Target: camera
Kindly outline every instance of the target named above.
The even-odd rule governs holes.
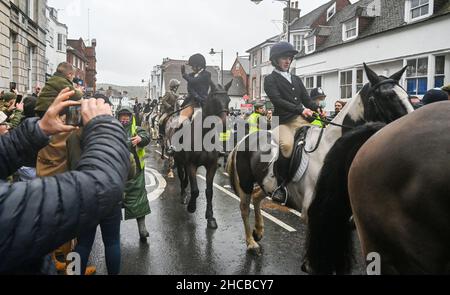
[[[67,108],[66,113],[66,124],[72,126],[79,127],[83,126],[82,125],[81,106],[71,106]]]

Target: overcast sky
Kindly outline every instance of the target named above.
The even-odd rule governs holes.
[[[224,50],[224,68],[229,71],[236,56],[236,51],[242,56],[250,48],[281,32],[282,10],[285,4],[274,0],[265,0],[257,6],[249,0],[83,0],[48,0],[48,5],[59,9],[59,21],[69,25],[69,38],[77,40],[80,36],[84,39],[97,38],[97,78],[100,83],[111,83],[124,86],[141,85],[142,78],[148,80],[153,66],[161,64],[163,58],[168,57],[175,59],[188,59],[193,53],[203,53],[211,65],[220,65],[220,54],[212,58],[208,53],[212,47],[217,51]],[[300,7],[303,15],[330,0],[300,0]],[[90,12],[90,34],[88,34],[88,8]]]

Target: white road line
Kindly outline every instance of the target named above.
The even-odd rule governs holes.
[[[262,215],[273,222],[287,230],[289,232],[296,232],[297,230],[269,214],[263,211],[262,210]],[[240,198],[226,189],[222,187],[215,183],[214,182],[214,187],[223,192],[227,195],[240,202]],[[302,218],[301,213],[291,209],[290,212]],[[206,178],[200,175],[198,175],[198,177],[205,181],[206,181]],[[250,209],[254,210],[254,206],[252,204]],[[155,151],[159,154],[162,155],[162,153],[158,151]],[[224,173],[224,175],[229,176],[228,174]],[[167,155],[166,158],[168,158]]]
[[[150,192],[147,193],[147,197],[150,203],[158,199],[164,192],[167,186],[167,183],[163,176],[157,171],[154,169],[147,167],[146,167],[145,171],[147,175],[148,176],[154,180],[155,177],[158,183],[158,187]],[[154,185],[147,185],[146,188],[147,189],[156,185],[156,180]]]
[[[262,210],[262,215],[271,221],[283,228],[289,232],[296,232],[296,230],[292,227],[288,225],[280,220],[267,213],[263,211]],[[214,187],[231,197],[237,201],[240,202],[240,198],[236,195],[230,192],[224,188],[214,183]],[[200,175],[198,175],[199,178],[205,181],[206,181],[206,178]],[[250,204],[250,208],[254,211],[254,206]]]

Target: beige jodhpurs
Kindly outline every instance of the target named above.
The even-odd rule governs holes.
[[[302,116],[298,116],[298,117],[294,119],[288,123],[280,126],[274,129],[273,133],[275,137],[275,139],[279,144],[282,155],[286,158],[291,158],[293,153],[294,139],[296,131],[302,127],[306,126],[310,126],[311,124],[305,120]]]

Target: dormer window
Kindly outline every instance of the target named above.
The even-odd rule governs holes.
[[[332,6],[328,8],[327,13],[327,23],[336,13],[336,1]]]
[[[308,54],[313,53],[316,49],[316,36],[312,36],[305,39],[305,53]]]
[[[359,20],[360,19],[356,18],[343,24],[343,41],[348,41],[354,39],[358,37],[359,25]]]
[[[428,17],[432,15],[433,14],[434,0],[406,0],[405,3],[405,21],[408,22],[412,22],[420,20]]]

